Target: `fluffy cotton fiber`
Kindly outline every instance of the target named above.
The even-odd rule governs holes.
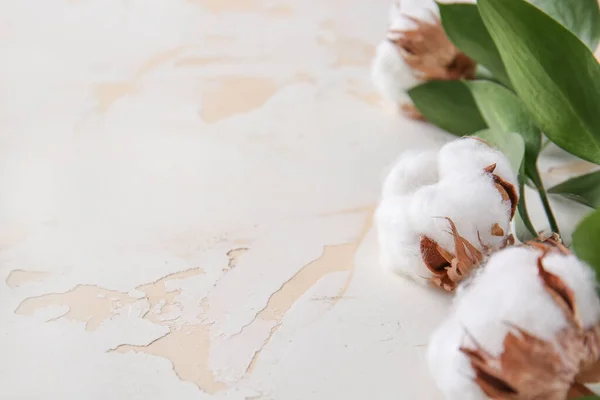
[[[468,286],[458,292],[455,298],[452,313],[432,335],[428,350],[429,367],[437,385],[448,400],[478,400],[487,398],[474,380],[474,372],[467,357],[458,349],[462,346],[473,349],[478,346],[495,357],[504,351],[503,342],[512,324],[546,341],[554,342],[557,333],[569,326],[564,313],[545,289],[538,272],[537,260],[543,254],[540,250],[529,247],[512,247],[495,253]],[[600,320],[600,302],[595,292],[595,281],[593,272],[573,255],[553,253],[542,258],[545,270],[559,277],[574,293],[575,302],[583,328],[588,330]]]
[[[450,232],[450,224],[446,218],[450,218],[456,226],[459,234],[480,250],[484,251],[484,245],[493,248],[501,248],[510,232],[511,204],[502,197],[495,186],[493,175],[485,171],[485,167],[496,164],[496,171],[503,180],[516,187],[517,181],[505,156],[500,152],[473,138],[462,138],[448,144],[438,152],[405,153],[392,169],[384,183],[381,201],[376,214],[376,220],[380,249],[380,260],[382,267],[425,284],[433,275],[423,261],[420,248],[421,236],[428,236],[449,253],[455,253],[454,239]],[[456,160],[449,156],[455,149],[469,151],[470,162]],[[504,235],[499,236],[491,234],[493,225],[501,229]]]
[[[399,105],[410,101],[406,91],[420,82],[411,67],[407,65],[400,50],[391,40],[399,39],[400,31],[414,28],[415,24],[412,18],[432,23],[436,22],[434,17],[440,13],[435,2],[431,0],[397,0],[392,3],[389,14],[389,29],[387,38],[378,45],[371,69],[372,79],[376,88],[387,101]]]

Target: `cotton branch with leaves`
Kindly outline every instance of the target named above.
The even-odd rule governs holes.
[[[596,291],[600,268],[600,171],[592,172],[547,189],[537,166],[544,140],[589,163],[600,164],[600,66],[593,53],[600,41],[600,12],[597,0],[480,0],[476,3],[435,3],[431,1],[398,0],[391,7],[388,35],[378,47],[372,68],[373,81],[383,97],[409,117],[433,124],[461,138],[449,143],[439,151],[407,152],[401,156],[386,180],[376,218],[382,266],[397,273],[456,294],[452,313],[433,335],[429,351],[431,369],[436,382],[448,399],[553,399],[582,398],[593,395],[586,384],[600,381],[600,302]],[[556,194],[589,207],[591,212],[578,224],[572,238],[563,238],[549,197]],[[535,227],[529,216],[525,191],[526,184],[537,191],[551,230],[543,232]]]

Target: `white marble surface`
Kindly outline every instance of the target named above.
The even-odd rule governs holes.
[[[448,298],[380,271],[371,217],[385,169],[403,148],[435,147],[450,137],[433,128],[385,111],[370,84],[368,66],[375,45],[385,32],[388,1],[328,0],[47,0],[43,1],[0,1],[0,274],[5,282],[0,293],[0,399],[103,399],[440,399],[424,364],[427,336],[447,310]]]

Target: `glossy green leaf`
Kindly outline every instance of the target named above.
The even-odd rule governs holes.
[[[527,173],[536,169],[537,159],[541,150],[541,133],[526,110],[521,100],[510,90],[500,85],[486,81],[473,81],[468,84],[472,92],[474,98],[485,121],[490,128],[496,129],[502,132],[514,132],[521,135],[525,144],[525,167]]]
[[[596,49],[600,36],[600,12],[597,0],[528,0],[533,4],[562,24],[577,36],[593,51]]]
[[[486,67],[494,77],[504,84],[510,86],[510,82],[502,61],[495,44],[483,23],[476,4],[450,3],[438,3],[442,24],[445,31],[449,38],[454,44],[458,48],[472,59]]]
[[[589,161],[600,163],[600,119],[597,114],[600,107],[600,66],[587,46],[565,27],[534,6],[523,0],[480,0],[478,4],[481,16],[500,53],[513,87],[525,105],[536,124],[558,146],[571,153]]]
[[[410,89],[408,93],[414,104],[427,120],[432,123],[449,132],[459,136],[471,134],[487,127],[480,114],[477,106],[470,91],[463,81],[430,81]]]
[[[593,208],[597,208],[600,207],[600,171],[599,171],[573,178],[550,189],[548,193],[559,194],[578,202]]]
[[[595,268],[597,280],[600,279],[600,210],[596,210],[581,221],[573,234],[573,241],[572,246],[577,257],[589,264],[594,270]]]

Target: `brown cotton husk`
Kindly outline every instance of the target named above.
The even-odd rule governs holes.
[[[553,252],[557,252],[562,254],[567,255],[571,254],[570,250],[564,245],[560,237],[557,233],[553,233],[549,236],[545,237],[540,237],[536,239],[526,242],[525,246],[533,247],[537,249],[542,251],[544,255]]]
[[[509,234],[506,238],[502,246],[502,248],[514,245],[515,243],[515,239],[513,234]]]
[[[503,352],[498,356],[492,356],[476,343],[475,349],[462,347],[461,351],[467,356],[475,373],[475,381],[484,393],[492,399],[513,400],[560,400],[575,398],[581,394],[589,393],[587,388],[582,384],[598,377],[598,358],[600,351],[600,329],[598,325],[587,330],[583,328],[577,309],[574,292],[561,279],[544,268],[543,259],[551,251],[563,251],[562,243],[558,246],[555,238],[550,238],[536,244],[543,247],[544,251],[537,261],[538,274],[547,292],[566,317],[568,326],[556,334],[554,342],[546,341],[514,325],[503,341]]]
[[[448,38],[439,19],[434,16],[436,22],[432,23],[406,16],[417,25],[414,29],[406,30],[394,30],[390,32],[399,34],[397,39],[391,41],[397,46],[405,61],[413,70],[419,79],[428,80],[445,80],[474,79],[476,63],[457,49]]]
[[[577,329],[582,329],[581,325],[574,294],[572,289],[567,286],[558,276],[547,271],[543,266],[542,260],[545,255],[544,253],[537,261],[538,274],[544,285],[544,288],[550,295],[553,299],[556,305],[560,308],[570,324]]]
[[[503,179],[497,175],[493,173],[496,168],[496,164],[492,164],[484,169],[485,172],[491,175],[494,181],[495,187],[501,195],[503,200],[510,202],[511,210],[511,214],[510,216],[511,220],[514,216],[518,205],[519,194],[518,193],[518,188]]]
[[[456,289],[457,284],[470,274],[472,270],[478,267],[483,260],[484,254],[480,251],[467,240],[460,236],[454,223],[450,218],[446,218],[450,225],[452,234],[454,239],[454,255],[442,248],[437,242],[425,236],[422,236],[420,242],[421,255],[424,262],[427,267],[433,274],[431,281],[434,285],[448,291],[452,291]]]
[[[498,357],[493,357],[481,348],[472,349],[462,348],[463,353],[467,355],[475,372],[475,380],[484,393],[492,399],[513,400],[564,400],[566,395],[570,388],[577,370],[576,359],[563,364],[562,357],[556,350],[553,344],[540,339],[514,326],[513,330],[507,334],[504,341],[504,352]]]
[[[600,325],[598,324],[588,329],[583,329],[581,324],[577,307],[572,289],[568,287],[556,276],[546,271],[543,267],[543,257],[547,254],[553,252],[560,253],[566,255],[570,254],[569,249],[564,246],[558,234],[554,233],[550,237],[543,238],[536,242],[529,242],[529,245],[542,250],[544,254],[538,260],[538,274],[545,283],[544,287],[564,313],[568,321],[579,333],[581,337],[577,347],[581,354],[580,368],[576,378],[577,382],[586,383],[595,383],[600,382]]]
[[[575,399],[583,397],[588,396],[594,395],[594,392],[593,392],[584,385],[580,383],[576,382],[571,386],[568,393],[567,394],[567,399]]]
[[[501,237],[504,236],[504,231],[500,226],[498,223],[496,223],[492,225],[491,232],[493,236],[497,236]]]

